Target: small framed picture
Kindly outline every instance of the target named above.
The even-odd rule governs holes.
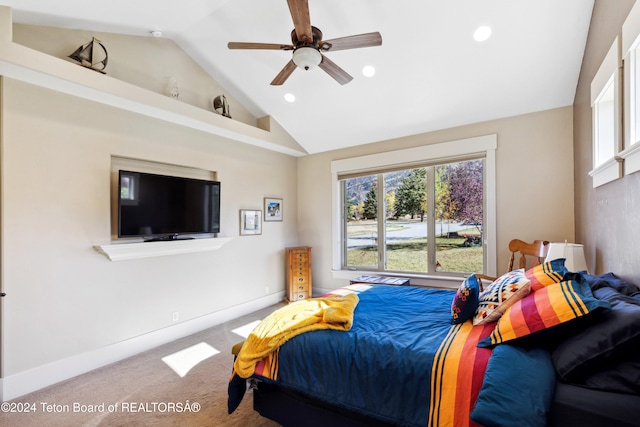
[[[279,198],[266,198],[265,196],[264,200],[265,222],[270,221],[283,221],[283,199]]]
[[[240,235],[257,235],[262,234],[262,210],[250,210],[240,209]]]

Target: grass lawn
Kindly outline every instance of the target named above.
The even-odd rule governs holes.
[[[441,264],[437,271],[458,272],[483,272],[483,254],[481,246],[473,246],[467,247],[463,246],[465,239],[462,235],[479,236],[479,232],[475,227],[457,232],[461,237],[446,238],[442,237],[436,237],[436,245],[437,261]],[[387,247],[387,270],[426,272],[428,267],[427,238],[414,239],[390,243]],[[349,266],[377,266],[377,248],[356,248],[349,250],[347,254]],[[375,230],[375,224],[363,224],[356,233],[349,233],[349,237],[364,234],[372,234]],[[403,228],[399,223],[398,228]],[[390,231],[389,226],[386,231]]]

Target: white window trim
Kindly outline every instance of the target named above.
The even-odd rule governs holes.
[[[632,99],[636,88],[640,85],[640,81],[635,81],[633,78],[636,73],[632,73],[635,65],[631,63],[636,59],[634,56],[640,53],[635,51],[640,45],[640,3],[636,3],[632,8],[622,26],[621,49],[623,55],[624,73],[624,128],[623,149],[619,154],[621,161],[624,161],[624,171],[625,175],[640,171],[640,123],[634,123],[635,115],[635,109],[640,108],[640,105],[635,105]]]
[[[616,37],[592,81],[591,86],[592,130],[593,147],[592,145],[593,170],[588,173],[593,179],[593,187],[595,188],[617,179],[623,177],[622,159],[619,155],[621,148],[621,101],[622,97],[621,90],[622,63],[621,58],[621,37]],[[599,150],[598,131],[597,103],[604,91],[611,83],[612,78],[614,90],[614,121],[613,125],[614,135],[613,141],[614,147],[613,156],[597,162],[597,154]]]
[[[341,261],[342,244],[341,223],[342,219],[340,182],[338,178],[340,174],[373,171],[383,168],[413,164],[417,161],[427,160],[428,161],[481,153],[485,156],[485,160],[486,222],[483,227],[487,274],[495,276],[496,272],[496,175],[496,164],[497,134],[475,137],[380,153],[331,161],[332,187],[332,272],[334,278],[353,278],[363,272],[348,270],[342,270]],[[447,281],[448,279],[437,276],[432,279]],[[415,275],[418,277],[430,279],[425,275]],[[456,282],[459,286],[459,278],[455,277]]]

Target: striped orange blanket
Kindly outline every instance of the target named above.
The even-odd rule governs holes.
[[[482,384],[488,360],[491,354],[491,349],[476,347],[479,341],[490,334],[494,327],[494,324],[473,326],[471,321],[452,326],[435,355],[431,378],[431,398],[429,416],[429,426],[437,427],[453,426],[457,427],[480,426],[471,420],[469,416],[475,403]]]

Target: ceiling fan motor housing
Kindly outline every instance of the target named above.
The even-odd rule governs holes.
[[[318,44],[322,39],[323,35],[321,31],[316,27],[311,25],[312,40],[299,40],[294,28],[291,33],[291,37],[292,43],[296,48],[306,46],[311,46],[317,49],[319,47]]]

